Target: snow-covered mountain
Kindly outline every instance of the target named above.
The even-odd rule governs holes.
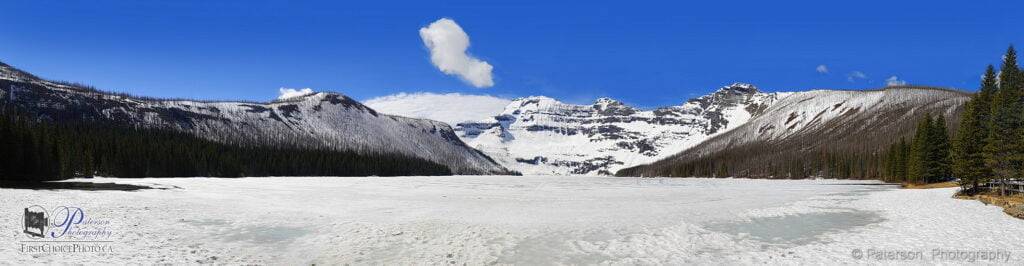
[[[793,93],[780,99],[746,123],[728,132],[718,135],[682,152],[660,161],[623,170],[616,175],[635,176],[678,176],[681,169],[689,171],[715,164],[721,172],[746,177],[800,177],[817,175],[816,171],[824,166],[814,165],[827,156],[876,158],[891,144],[913,135],[916,123],[926,115],[944,115],[949,128],[956,128],[959,114],[970,97],[967,93],[946,89],[908,86],[895,86],[878,90],[858,91],[828,90],[817,90]],[[871,164],[877,162],[867,161],[860,163]]]
[[[651,162],[679,152],[711,137],[728,131],[745,123],[783,97],[787,93],[761,93],[754,85],[737,83],[722,88],[711,94],[690,100],[680,105],[649,110],[641,110],[609,98],[602,98],[589,105],[578,105],[563,103],[549,97],[535,96],[516,99],[507,105],[502,112],[484,121],[458,124],[455,129],[463,140],[472,147],[479,149],[509,168],[527,174],[610,174],[624,167]]]
[[[450,126],[441,122],[382,114],[346,96],[335,93],[317,93],[266,103],[236,102],[212,102],[153,99],[101,92],[79,85],[46,81],[0,62],[0,102],[19,106],[41,119],[112,122],[124,125],[172,129],[191,133],[204,138],[227,143],[282,143],[306,147],[324,147],[342,150],[353,150],[365,153],[396,153],[422,158],[449,166],[455,174],[490,174],[507,173],[506,169],[482,153],[465,145]]]
[[[511,100],[487,95],[471,95],[456,93],[437,94],[433,93],[422,92],[418,93],[402,93],[365,100],[364,104],[382,113],[393,114],[416,118],[430,119],[447,123],[452,126],[462,122],[470,122],[483,120],[500,113]]]

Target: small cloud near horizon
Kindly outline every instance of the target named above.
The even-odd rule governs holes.
[[[278,100],[282,100],[290,98],[298,97],[310,94],[314,92],[311,88],[295,89],[291,88],[287,88],[281,87],[279,89],[279,93]]]
[[[816,72],[820,73],[821,74],[828,74],[829,72],[829,70],[827,66],[823,64],[822,65],[818,65],[816,68]]]
[[[472,56],[467,53],[470,42],[468,34],[453,20],[448,18],[442,18],[418,30],[424,44],[429,50],[432,63],[445,74],[457,76],[465,82],[477,88],[483,88],[495,86],[492,75],[493,66],[486,62]]]
[[[908,83],[906,81],[902,80],[901,80],[896,76],[892,76],[886,79],[886,86],[900,86],[905,85]]]
[[[847,80],[850,82],[854,82],[858,80],[868,79],[867,75],[860,71],[854,71],[847,74]]]

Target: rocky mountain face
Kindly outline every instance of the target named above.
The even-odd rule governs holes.
[[[455,129],[459,137],[469,145],[486,153],[507,167],[525,174],[592,175],[609,175],[622,168],[655,161],[680,152],[709,138],[732,130],[768,109],[787,93],[761,93],[754,85],[737,83],[722,88],[711,94],[690,100],[680,105],[648,110],[641,110],[608,98],[602,98],[589,105],[566,104],[551,98],[538,96],[515,99],[501,113],[486,121],[459,123]]]
[[[346,96],[335,93],[318,93],[267,103],[237,102],[213,102],[153,99],[101,92],[81,85],[48,81],[0,63],[0,104],[16,105],[42,120],[63,121],[81,121],[169,129],[191,133],[206,139],[243,145],[284,144],[301,147],[353,150],[363,153],[396,153],[425,159],[446,165],[456,174],[508,174],[506,169],[484,154],[465,145],[450,126],[441,122],[382,114]]]
[[[713,137],[680,153],[656,162],[624,169],[616,174],[623,176],[724,176],[772,178],[832,177],[827,175],[862,169],[861,178],[870,178],[874,170],[882,168],[881,157],[887,147],[903,138],[908,139],[913,135],[917,123],[926,115],[945,117],[948,128],[957,128],[959,114],[970,97],[967,93],[945,89],[905,86],[898,86],[877,90],[859,91],[819,90],[793,93],[780,99],[744,124],[722,134]]]

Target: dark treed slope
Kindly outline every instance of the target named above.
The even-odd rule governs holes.
[[[101,123],[133,128],[170,130],[232,146],[243,147],[265,146],[301,150],[327,150],[349,152],[371,156],[385,155],[406,158],[419,158],[446,166],[454,174],[504,174],[510,172],[483,154],[465,145],[455,134],[451,127],[440,122],[381,114],[343,95],[335,93],[317,93],[269,103],[234,102],[216,102],[155,99],[102,92],[80,84],[47,81],[0,62],[0,102],[16,109],[29,120],[60,124],[77,123]]]
[[[949,137],[949,130],[946,126],[946,119],[941,115],[934,118],[928,115],[918,123],[913,139],[908,142],[902,139],[898,142],[892,144],[885,155],[884,170],[882,179],[891,182],[924,183],[931,183],[949,180],[952,176],[951,153],[951,145]]]
[[[927,115],[943,115],[949,128],[956,128],[959,115],[970,95],[963,92],[934,88],[902,86],[866,91],[820,90],[794,93],[783,98],[764,112],[738,128],[715,137],[672,157],[650,164],[625,169],[618,172],[618,176],[735,177],[768,178],[807,178],[811,177],[881,179],[885,178],[886,152],[891,144],[913,137],[917,124]]]
[[[70,122],[65,123],[35,122],[25,118],[32,117],[0,102],[0,159],[0,184],[27,183],[95,175],[119,177],[177,177],[200,176],[224,177],[259,176],[289,176],[450,175],[450,170],[443,165],[420,159],[396,155],[374,154],[361,154],[323,149],[299,149],[291,147],[248,146],[230,145],[203,139],[184,133],[166,130],[132,128],[110,123],[92,122],[88,123]]]

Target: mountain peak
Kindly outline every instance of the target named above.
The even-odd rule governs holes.
[[[743,94],[754,94],[759,92],[758,88],[752,84],[739,82],[736,82],[721,88],[716,92],[725,92]]]
[[[549,107],[561,104],[561,102],[553,98],[545,96],[530,96],[514,99],[508,106],[515,106],[519,108],[530,106],[533,106],[537,108],[545,107]]]
[[[596,105],[601,105],[618,104],[622,104],[622,102],[611,98],[606,97],[603,97],[596,99],[594,103]]]
[[[596,110],[603,115],[628,115],[636,112],[636,110],[626,105],[622,102],[617,100],[605,97],[603,97],[596,100],[592,106]]]
[[[512,101],[553,101],[557,102],[557,100],[553,98],[546,96],[541,96],[533,95],[535,96],[530,96],[517,98]]]

